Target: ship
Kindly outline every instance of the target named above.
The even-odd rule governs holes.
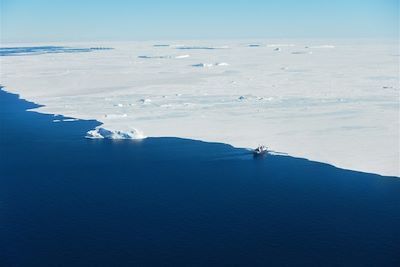
[[[259,145],[256,149],[253,150],[254,155],[263,155],[268,153],[268,149],[267,147],[263,145]]]

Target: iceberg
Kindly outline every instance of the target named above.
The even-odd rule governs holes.
[[[128,131],[109,130],[102,127],[98,127],[95,129],[87,132],[86,137],[86,138],[93,139],[144,139],[145,137],[141,131],[134,129]]]

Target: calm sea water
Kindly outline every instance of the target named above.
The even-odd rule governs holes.
[[[97,121],[52,122],[63,117],[25,111],[38,106],[20,99],[15,95],[0,90],[0,266],[400,266],[400,179],[339,169],[326,164],[285,156],[269,156],[263,159],[255,158],[247,151],[226,145],[173,138],[151,138],[141,141],[89,140],[82,138],[87,130],[99,125]]]

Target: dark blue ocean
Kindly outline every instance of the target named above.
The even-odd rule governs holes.
[[[86,132],[100,124],[95,121],[51,122],[62,117],[25,111],[38,105],[19,99],[16,95],[0,91],[0,265],[5,267],[18,266],[287,266],[400,266],[400,179],[340,169],[326,164],[286,156],[270,155],[264,158],[254,158],[248,151],[223,144],[202,142],[175,138],[149,138],[142,141],[120,140],[90,140],[83,138]]]

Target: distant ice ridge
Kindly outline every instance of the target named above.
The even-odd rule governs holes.
[[[127,131],[110,130],[100,127],[98,127],[93,130],[87,132],[86,138],[93,139],[142,139],[146,138],[140,130],[134,129]]]
[[[171,58],[171,56],[153,56],[142,55],[138,56],[138,58],[147,59],[164,59]]]
[[[177,59],[181,59],[190,57],[191,56],[186,54],[184,55],[179,55],[173,56],[169,55],[161,56],[154,56],[142,55],[138,56],[138,58],[145,59],[169,59],[173,58]]]
[[[174,57],[177,59],[189,58],[191,56],[189,55],[178,55]]]
[[[228,46],[220,46],[216,47],[206,46],[177,46],[176,49],[185,50],[208,50],[223,49],[227,49],[230,47]]]
[[[154,44],[153,47],[168,47],[171,45],[167,44]]]
[[[267,47],[291,47],[295,46],[295,44],[268,44]]]
[[[197,67],[208,68],[216,66],[229,66],[229,64],[224,62],[220,62],[222,63],[200,63],[191,65],[194,67]]]
[[[307,46],[304,48],[335,48],[335,46],[333,45],[318,45],[314,46]]]
[[[295,51],[293,52],[291,53],[293,54],[312,54],[312,51]]]
[[[153,101],[150,99],[140,99],[139,102],[141,102],[143,104],[149,103]]]

